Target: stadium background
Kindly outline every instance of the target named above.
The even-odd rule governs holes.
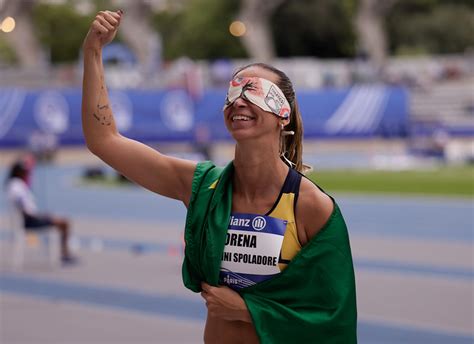
[[[127,1],[5,0],[0,1],[0,172],[2,180],[13,160],[30,153],[36,160],[33,187],[41,208],[68,215],[74,222],[74,246],[82,261],[74,268],[47,267],[33,254],[38,245],[32,242],[26,266],[20,271],[11,266],[11,232],[5,200],[1,199],[0,341],[7,343],[98,343],[201,342],[204,308],[198,297],[186,291],[180,281],[180,243],[185,211],[180,205],[149,193],[126,182],[85,150],[80,126],[81,42],[97,9],[122,8],[126,15],[116,41],[104,49],[106,79],[119,130],[166,153],[197,160],[211,158],[221,165],[233,157],[232,143],[220,117],[227,84],[235,68],[253,61],[266,61],[285,71],[294,82],[303,117],[305,136],[304,160],[314,167],[311,178],[338,198],[348,222],[356,265],[361,343],[471,343],[473,336],[473,244],[474,78],[474,8],[471,1],[425,0],[276,1],[158,0]],[[85,178],[96,171],[100,178]]]

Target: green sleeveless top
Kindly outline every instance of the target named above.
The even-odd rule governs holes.
[[[357,317],[354,271],[347,229],[339,208],[334,201],[334,209],[328,221],[319,233],[299,251],[282,272],[273,278],[239,290],[248,308],[259,339],[261,343],[321,343],[348,344],[357,343],[356,331]],[[182,271],[183,281],[186,287],[195,292],[200,292],[202,280],[217,287],[219,280],[220,268],[232,206],[232,186],[233,162],[229,163],[224,169],[216,167],[210,162],[198,163],[193,180],[191,198],[186,219],[185,236],[186,247]]]

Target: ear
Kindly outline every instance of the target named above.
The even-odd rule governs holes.
[[[282,129],[291,122],[290,121],[289,119],[280,119],[279,123],[280,127],[284,127]]]

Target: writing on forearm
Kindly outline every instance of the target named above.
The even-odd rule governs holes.
[[[116,33],[122,12],[101,11],[93,22],[83,44],[84,73],[83,74],[82,113],[82,120],[83,130],[87,145],[89,149],[98,154],[107,153],[102,150],[101,144],[104,138],[118,134],[112,110],[112,105],[109,99],[108,94],[102,58],[102,50],[105,45],[111,42]]]
[[[100,91],[99,98],[98,102],[96,106],[96,110],[93,114],[93,116],[101,125],[105,126],[109,126],[112,124],[113,118],[111,113],[109,104],[107,102],[107,97],[103,74],[99,76],[101,81],[100,86]]]
[[[101,114],[99,111],[97,115],[94,111],[93,116],[101,125],[103,125],[110,126],[112,122],[112,115],[105,113],[107,114]],[[108,104],[107,107],[108,109]]]

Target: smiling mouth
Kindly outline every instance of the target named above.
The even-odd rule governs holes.
[[[242,115],[238,114],[240,115],[233,115],[232,114],[231,119],[233,122],[238,121],[250,121],[256,118],[249,116],[245,115]]]

